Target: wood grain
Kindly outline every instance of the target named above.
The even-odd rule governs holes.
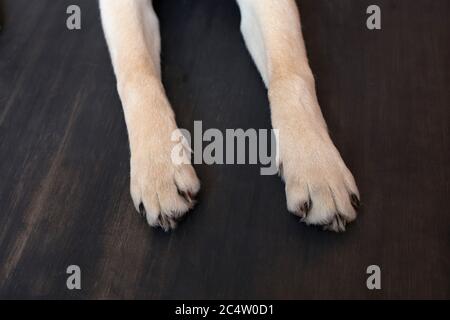
[[[304,226],[287,213],[283,185],[278,177],[259,176],[259,166],[195,166],[203,185],[199,205],[171,235],[149,228],[134,211],[129,194],[129,151],[121,107],[95,0],[8,0],[4,1],[5,21],[0,37],[0,298],[90,299],[95,298],[179,298],[183,299],[246,298],[290,299],[339,298],[391,299],[396,298],[450,298],[450,217],[447,202],[449,195],[450,35],[449,0],[377,0],[382,10],[382,31],[370,31],[365,28],[366,10],[370,0],[299,0],[306,44],[317,83],[319,99],[332,136],[358,183],[364,205],[358,221],[344,234],[332,234]],[[239,10],[232,0],[167,0],[154,2],[161,19],[163,78],[180,127],[192,130],[194,120],[202,120],[204,128],[270,128],[270,115],[264,86],[246,50],[239,31]],[[65,28],[66,7],[76,3],[82,8],[82,31],[70,31]],[[66,268],[73,263],[82,268],[82,291],[66,290]],[[366,287],[366,268],[375,263],[382,269],[382,291],[369,291]]]

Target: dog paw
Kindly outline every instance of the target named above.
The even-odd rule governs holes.
[[[289,211],[300,217],[302,221],[309,225],[318,225],[323,226],[325,230],[340,232],[345,231],[346,225],[356,218],[359,205],[359,193],[352,174],[347,168],[337,150],[329,139],[313,138],[309,147],[290,147],[289,156],[282,160],[282,174],[286,184],[287,207]]]
[[[125,81],[118,85],[119,93],[124,106],[125,116],[130,144],[130,192],[135,207],[146,219],[149,225],[156,227],[160,227],[166,231],[175,228],[178,220],[188,212],[195,204],[194,198],[200,188],[200,183],[190,161],[190,151],[182,152],[179,158],[174,158],[172,154],[179,143],[173,139],[175,133],[179,133],[172,110],[159,81],[148,77],[142,78],[138,77],[132,81]]]
[[[165,162],[157,163],[148,158],[140,159],[131,158],[131,176],[130,183],[131,195],[136,209],[141,215],[145,217],[150,226],[159,227],[167,231],[176,227],[177,221],[187,213],[195,204],[195,196],[198,192],[200,188],[200,183],[192,166],[188,164],[178,165],[173,164],[170,159]]]

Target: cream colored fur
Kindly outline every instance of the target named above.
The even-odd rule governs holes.
[[[268,90],[271,109],[273,127],[279,130],[280,170],[286,183],[287,208],[309,224],[318,224],[335,231],[343,231],[347,222],[355,220],[359,194],[353,176],[345,165],[329,136],[316,96],[314,79],[309,66],[301,30],[299,14],[294,0],[237,0],[242,15],[241,28],[246,44]],[[171,160],[171,151],[175,145],[170,136],[177,127],[173,113],[161,83],[160,60],[160,39],[158,22],[150,0],[100,0],[102,21],[116,76],[118,89],[122,103],[129,136],[131,153],[131,194],[136,208],[145,214],[150,225],[162,227],[167,230],[176,226],[176,219],[186,213],[193,205],[193,198],[199,189],[200,183],[191,165],[175,165]]]

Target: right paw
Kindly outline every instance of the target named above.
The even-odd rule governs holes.
[[[126,81],[118,86],[125,113],[125,118],[129,135],[131,156],[130,163],[130,186],[131,194],[136,210],[145,216],[149,225],[162,228],[167,231],[176,227],[177,220],[186,214],[195,204],[194,198],[200,188],[200,183],[190,161],[178,163],[172,160],[172,152],[176,144],[172,139],[173,134],[178,131],[172,110],[159,81],[151,78],[143,78],[140,82]],[[187,158],[188,153],[184,153],[183,159]]]
[[[131,157],[131,175],[130,184],[131,194],[136,210],[146,217],[149,226],[160,227],[166,231],[176,228],[177,221],[189,211],[194,206],[195,202],[194,198],[200,188],[200,183],[194,170],[190,164],[174,165],[170,158],[162,161],[155,161],[148,152],[146,156]]]

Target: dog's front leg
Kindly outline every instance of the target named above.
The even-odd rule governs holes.
[[[167,230],[174,227],[176,219],[186,213],[193,205],[192,197],[198,192],[200,185],[194,170],[189,162],[175,163],[171,156],[176,142],[172,141],[172,134],[177,130],[174,115],[162,86],[160,72],[160,41],[158,21],[150,0],[100,0],[100,5],[103,27],[110,52],[117,80],[117,86],[122,103],[129,137],[131,156],[130,165],[131,169],[130,180],[131,193],[136,209],[145,215],[149,224],[153,226],[159,226]]]
[[[307,224],[318,224],[335,231],[343,231],[347,222],[354,220],[356,216],[356,208],[359,204],[359,194],[353,177],[330,139],[316,96],[314,79],[308,63],[301,30],[299,14],[294,0],[237,0],[241,11],[241,29],[248,48],[257,66],[268,89],[273,127],[279,131],[280,170],[286,183],[287,206],[290,211],[300,216]]]

